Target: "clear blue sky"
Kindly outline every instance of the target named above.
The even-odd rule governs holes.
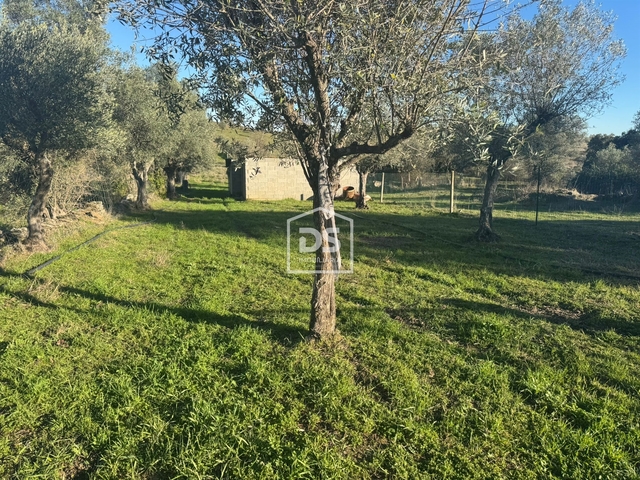
[[[640,0],[601,0],[598,4],[602,10],[614,12],[618,18],[615,24],[614,31],[615,37],[623,40],[627,48],[627,56],[622,63],[621,71],[626,77],[625,81],[614,90],[611,104],[603,109],[602,113],[588,120],[589,134],[602,133],[608,133],[619,134],[631,128],[634,114],[640,110]],[[112,37],[113,45],[124,51],[129,51],[134,43],[134,34],[131,29],[114,21],[110,21],[107,27]],[[144,38],[139,38],[136,43],[137,48],[148,43]],[[576,4],[578,0],[564,0],[565,4],[572,7]],[[143,64],[148,63],[143,55],[137,54],[138,61]]]
[[[640,0],[602,0],[598,3],[602,10],[614,12],[618,18],[614,26],[614,35],[618,38],[623,40],[627,48],[627,57],[623,60],[621,71],[626,77],[625,81],[614,90],[611,105],[605,108],[601,114],[588,120],[589,133],[610,133],[619,134],[631,128],[634,115],[640,110]],[[570,5],[575,5],[576,1],[565,2]]]

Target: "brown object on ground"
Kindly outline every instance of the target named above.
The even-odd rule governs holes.
[[[355,193],[355,188],[352,186],[347,186],[343,188],[343,198],[350,200],[352,200],[353,199],[356,192]]]

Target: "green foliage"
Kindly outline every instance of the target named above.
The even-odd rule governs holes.
[[[115,98],[115,104],[113,112],[113,118],[119,128],[124,140],[121,155],[124,161],[132,163],[150,164],[161,157],[166,147],[170,124],[168,117],[162,113],[160,104],[155,93],[155,84],[150,73],[132,65],[128,69],[117,72],[113,81],[110,86]]]
[[[166,198],[167,191],[166,190],[166,177],[163,171],[158,169],[154,169],[149,176],[149,185],[154,193],[162,198]]]
[[[291,142],[281,143],[281,137],[277,135],[273,136],[267,133],[258,131],[231,127],[223,123],[216,125],[216,130],[215,143],[222,158],[226,160],[231,160],[237,163],[241,163],[250,158],[259,158],[271,155],[285,157],[296,157],[295,150],[291,150]]]
[[[74,26],[48,27],[44,24],[36,25],[25,23],[10,29],[5,26],[0,26],[0,90],[4,93],[0,97],[0,138],[13,149],[31,154],[59,150],[70,152],[83,150],[96,144],[98,130],[106,124],[105,100],[100,70],[106,54],[105,46],[92,35],[84,35]]]
[[[537,227],[501,216],[503,243],[489,246],[465,242],[475,217],[442,215],[423,208],[384,204],[356,218],[356,275],[342,275],[338,283],[340,341],[334,344],[305,342],[311,278],[285,274],[282,232],[288,218],[309,209],[308,202],[232,202],[221,185],[194,184],[189,199],[159,203],[152,225],[113,232],[55,262],[30,281],[16,275],[59,252],[6,259],[0,278],[0,453],[0,476],[60,478],[278,478],[625,479],[639,476],[640,299],[636,281],[591,271],[638,274],[640,263],[634,244],[640,219],[637,214],[612,218],[600,215],[563,216]],[[64,242],[62,251],[99,232],[94,226]],[[128,225],[151,217],[127,218],[113,225]]]
[[[587,147],[586,124],[581,118],[568,118],[556,119],[537,129],[535,133],[529,136],[521,153],[510,167],[515,176],[523,180],[536,181],[539,167],[541,182],[547,187],[566,188],[575,176],[580,167],[580,161],[585,153]]]
[[[217,152],[213,138],[215,126],[209,120],[205,109],[200,103],[197,93],[189,88],[187,84],[178,81],[175,69],[158,64],[154,68],[159,71],[155,80],[154,90],[159,102],[158,107],[160,115],[166,116],[169,123],[166,135],[162,142],[162,152],[158,161],[158,166],[162,167],[173,175],[178,171],[189,173],[199,168],[204,169],[212,164],[216,156]]]
[[[58,26],[71,24],[84,31],[91,28],[96,34],[107,16],[107,2],[99,0],[4,0],[0,8],[3,16],[10,24],[15,26],[27,23],[53,25]]]
[[[215,126],[209,121],[204,110],[192,110],[182,115],[179,122],[172,131],[169,139],[170,149],[166,154],[167,164],[183,172],[191,172],[198,169],[205,170],[212,165],[217,155],[217,149],[213,138],[215,134]]]
[[[332,175],[339,170],[342,162],[358,155],[372,155],[384,153],[428,123],[445,101],[451,89],[462,88],[472,76],[453,73],[474,70],[481,61],[471,58],[465,45],[460,44],[460,32],[474,31],[481,22],[482,15],[471,2],[455,0],[440,2],[429,0],[382,3],[370,2],[364,7],[356,2],[338,2],[327,6],[311,2],[285,3],[270,0],[257,5],[253,2],[195,5],[187,1],[160,5],[152,1],[135,2],[121,1],[118,8],[121,18],[135,25],[149,24],[163,32],[149,51],[152,56],[167,60],[178,50],[196,70],[206,90],[205,99],[219,116],[247,125],[277,122],[295,144],[295,157],[300,159],[314,189],[323,156]],[[495,12],[504,11],[500,2],[489,1]]]
[[[28,162],[22,159],[9,149],[2,143],[0,144],[0,227],[16,226],[23,222],[24,214],[28,207],[34,186],[32,171]]]
[[[558,117],[569,118],[576,115],[591,115],[599,111],[610,100],[612,89],[622,81],[619,71],[620,63],[626,52],[623,42],[613,37],[613,13],[601,11],[593,1],[580,2],[571,10],[563,6],[560,0],[541,2],[538,12],[532,20],[526,20],[515,14],[510,17],[497,36],[498,41],[504,45],[505,56],[499,57],[492,84],[497,101],[496,106],[506,121],[526,125],[528,133]]]
[[[579,3],[572,11],[556,0],[541,2],[538,12],[528,21],[517,12],[510,15],[496,34],[482,34],[473,48],[489,59],[485,73],[485,88],[469,96],[453,117],[459,117],[469,125],[457,135],[456,149],[464,145],[468,157],[485,160],[500,169],[515,155],[545,157],[547,176],[558,177],[562,168],[551,164],[551,159],[562,160],[564,156],[556,156],[553,151],[562,143],[569,144],[579,128],[579,117],[590,116],[609,102],[613,87],[620,83],[619,65],[626,52],[623,43],[613,37],[612,14],[601,11],[592,1]],[[545,153],[544,148],[552,149]]]
[[[583,192],[613,195],[613,194],[634,192],[640,184],[640,169],[638,169],[638,160],[634,161],[634,157],[628,147],[619,149],[611,142],[606,148],[597,151],[594,158],[583,168],[579,184]]]
[[[618,136],[612,135],[594,135],[589,141],[582,169],[575,181],[576,187],[585,193],[605,194],[609,195],[618,194],[632,194],[640,190],[640,130],[635,128]],[[639,112],[634,120],[634,127],[638,126]]]

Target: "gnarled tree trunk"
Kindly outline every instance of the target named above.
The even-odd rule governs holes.
[[[38,171],[38,185],[27,214],[28,234],[27,243],[34,246],[43,243],[44,239],[44,233],[42,227],[42,218],[45,212],[45,205],[51,188],[54,172],[51,162],[45,152],[40,152],[36,154],[36,159]]]
[[[321,246],[316,253],[315,273],[311,305],[310,334],[315,337],[324,338],[334,334],[336,329],[336,309],[335,288],[336,272],[340,267],[340,257],[339,252],[331,253],[329,249],[331,245],[328,240],[328,229],[335,228],[335,217],[333,211],[333,182],[326,168],[320,170],[314,190],[314,209],[319,207],[323,209],[314,212],[314,226],[321,236],[322,240]]]
[[[479,228],[476,233],[477,240],[485,242],[493,242],[498,241],[500,237],[493,231],[493,218],[492,218],[494,202],[500,176],[500,170],[494,161],[487,169],[487,176],[480,215],[480,221]]]
[[[165,166],[163,169],[167,177],[166,188],[166,195],[168,199],[172,200],[176,198],[176,180],[177,168],[172,166]]]
[[[359,197],[356,203],[356,208],[361,209],[367,209],[369,208],[367,204],[366,197],[366,185],[367,179],[369,172],[365,171],[358,171],[359,177]]]
[[[145,209],[149,208],[148,199],[148,173],[152,163],[141,163],[135,162],[132,166],[132,173],[137,185],[137,191],[136,208],[141,209]]]

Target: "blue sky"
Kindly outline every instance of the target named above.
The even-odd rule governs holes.
[[[622,61],[621,71],[627,79],[613,91],[611,104],[605,107],[600,114],[588,120],[589,134],[604,133],[619,134],[631,128],[634,115],[640,110],[640,0],[601,0],[598,4],[602,10],[614,12],[618,18],[614,27],[614,34],[616,38],[623,40],[627,48],[627,57]],[[111,34],[113,45],[124,51],[129,51],[134,43],[137,49],[146,43],[142,37],[135,42],[134,34],[131,29],[114,21],[110,21],[107,28]],[[137,54],[138,61],[144,64],[148,63],[143,54]],[[565,4],[572,7],[576,4],[578,0],[565,0]]]
[[[634,115],[640,110],[640,0],[602,0],[598,3],[602,10],[615,12],[618,18],[614,26],[614,35],[623,40],[627,48],[627,57],[623,60],[621,71],[627,79],[613,91],[613,96],[611,105],[605,108],[601,114],[588,120],[589,133],[610,133],[619,134],[631,128]],[[577,2],[564,2],[572,5]]]

